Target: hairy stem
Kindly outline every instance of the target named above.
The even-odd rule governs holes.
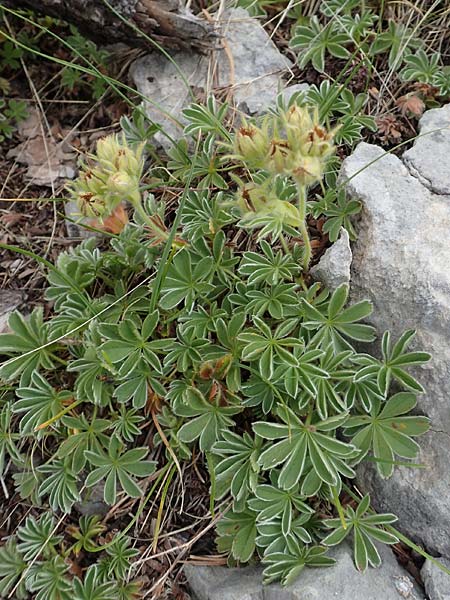
[[[307,195],[306,186],[298,183],[297,185],[298,193],[298,203],[299,215],[301,222],[299,228],[304,244],[304,248],[303,267],[304,271],[308,271],[309,264],[311,259],[312,249],[306,222],[306,211]]]

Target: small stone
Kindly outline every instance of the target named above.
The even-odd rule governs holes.
[[[345,228],[341,228],[339,239],[324,253],[318,264],[313,267],[310,272],[314,280],[319,281],[325,285],[329,290],[333,291],[342,284],[350,284],[350,269],[352,261],[352,255],[348,233]]]
[[[0,290],[0,334],[5,333],[9,331],[8,322],[10,316],[21,304],[23,302],[23,298],[21,293],[17,291],[13,290]]]
[[[103,516],[107,514],[109,507],[104,501],[104,483],[100,482],[87,489],[83,492],[81,500],[75,503],[74,506],[75,510],[80,514],[84,516],[91,516],[96,515]]]
[[[421,573],[427,595],[429,596],[429,600],[450,600],[450,576],[441,570],[441,569],[428,559],[427,559],[422,568]],[[450,560],[445,558],[440,558],[439,562],[443,564],[447,569],[450,569]]]

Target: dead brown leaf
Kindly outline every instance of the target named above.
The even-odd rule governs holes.
[[[422,99],[418,96],[414,94],[407,94],[400,97],[396,102],[396,104],[399,108],[402,115],[404,116],[409,115],[407,116],[421,117],[425,109],[425,104]]]

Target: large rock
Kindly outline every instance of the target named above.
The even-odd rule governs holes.
[[[392,552],[386,547],[379,548],[384,564],[378,569],[369,569],[364,573],[358,572],[354,566],[351,548],[346,542],[331,550],[328,554],[337,558],[337,564],[332,568],[305,569],[291,586],[284,588],[277,584],[262,586],[262,568],[250,567],[239,569],[228,569],[221,567],[197,567],[186,564],[185,571],[188,582],[197,600],[356,600],[362,599],[367,600],[422,600],[424,596],[404,570],[398,564]]]
[[[429,160],[425,160],[417,150],[424,145],[425,137],[418,140],[414,149],[408,151],[406,165],[411,165],[414,157],[414,168],[411,172],[399,157],[386,153],[379,147],[361,143],[352,155],[344,161],[341,177],[350,196],[362,201],[363,209],[358,227],[358,239],[353,247],[352,282],[352,300],[368,298],[373,302],[374,310],[371,320],[380,335],[388,328],[397,337],[407,328],[417,329],[415,346],[433,354],[432,362],[414,372],[427,391],[419,397],[418,410],[432,418],[432,430],[419,440],[422,448],[418,461],[425,465],[425,469],[397,467],[392,478],[383,481],[371,465],[363,469],[360,484],[371,493],[375,506],[381,510],[392,511],[398,515],[401,529],[433,551],[443,555],[450,556],[450,303],[450,195],[436,194],[432,190],[445,188],[444,176],[431,164],[444,166],[450,155],[450,136],[436,136],[434,145],[428,146]],[[433,121],[450,125],[450,112],[447,106],[438,114],[433,110]],[[431,121],[427,114],[423,117],[427,125]],[[421,183],[424,178],[431,186]]]
[[[431,561],[427,559],[421,571],[421,575],[424,583],[426,592],[430,600],[450,600],[450,575],[447,574]],[[450,569],[450,560],[444,559],[440,559],[440,562],[448,569]]]
[[[202,55],[189,51],[180,51],[173,54],[171,60],[161,53],[154,52],[136,61],[130,69],[130,74],[138,90],[145,98],[145,109],[149,118],[163,127],[166,134],[158,133],[155,137],[165,148],[169,148],[171,144],[169,137],[176,139],[181,138],[183,127],[182,110],[193,100],[195,92],[201,91],[206,94],[214,90],[226,90],[238,108],[250,114],[262,114],[274,100],[278,92],[285,88],[280,76],[291,67],[290,61],[280,53],[257,19],[249,17],[247,11],[241,8],[227,10],[221,21],[221,28],[223,36],[222,48],[208,55]],[[305,83],[289,87],[287,96],[308,87]]]

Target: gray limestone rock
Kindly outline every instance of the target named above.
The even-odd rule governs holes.
[[[426,592],[430,600],[450,600],[450,575],[448,575],[427,559],[421,571],[421,575],[424,583]],[[447,569],[450,569],[450,560],[446,559],[438,559]]]
[[[329,555],[337,558],[337,563],[333,568],[305,569],[291,586],[284,588],[277,584],[262,586],[262,568],[250,567],[238,569],[227,569],[223,567],[200,567],[185,565],[185,572],[188,582],[197,600],[351,600],[362,598],[366,600],[423,600],[423,594],[417,587],[406,572],[398,564],[392,552],[386,547],[379,548],[383,563],[379,569],[369,569],[364,573],[357,572],[353,562],[352,550],[349,544],[345,543],[330,551]]]
[[[287,71],[291,65],[290,61],[280,53],[260,23],[241,8],[227,10],[221,19],[221,31],[223,35],[223,47],[207,55],[184,51],[175,52],[172,56],[173,62],[162,54],[154,52],[134,62],[130,70],[130,74],[138,90],[145,98],[145,109],[149,118],[163,127],[167,135],[160,132],[154,138],[166,149],[171,147],[170,137],[177,140],[182,136],[183,120],[181,112],[193,98],[193,93],[202,90],[205,94],[218,89],[227,89],[231,94],[238,109],[253,115],[262,113],[275,100],[277,93],[284,88],[281,78],[282,73]],[[288,95],[305,88],[305,84],[296,84]]]
[[[350,270],[352,259],[349,236],[346,228],[341,228],[340,237],[331,247],[327,249],[317,265],[312,268],[310,272],[314,280],[322,282],[328,288],[333,291],[342,284],[350,284]]]
[[[449,155],[450,145],[450,103],[445,106],[425,112],[420,121],[420,135],[415,142],[413,147],[404,153],[403,159],[412,173],[427,187],[436,194],[450,195],[450,159]]]
[[[362,202],[363,208],[358,226],[358,238],[353,247],[351,298],[354,302],[366,297],[373,302],[374,310],[370,319],[380,335],[388,328],[396,339],[405,329],[417,329],[415,347],[430,352],[434,358],[425,366],[410,371],[425,385],[426,393],[418,397],[418,410],[432,419],[431,431],[420,439],[421,450],[418,460],[425,468],[396,467],[392,478],[382,481],[371,464],[363,467],[359,473],[360,486],[371,493],[373,504],[379,510],[393,512],[399,516],[399,527],[428,548],[445,556],[450,556],[450,413],[450,272],[448,266],[450,262],[450,195],[435,194],[416,177],[398,157],[385,153],[380,147],[361,143],[350,157],[344,160],[340,181],[346,181],[347,193]],[[445,145],[439,139],[435,148],[429,150],[438,166],[450,155],[450,136]],[[442,111],[450,123],[448,107]]]

